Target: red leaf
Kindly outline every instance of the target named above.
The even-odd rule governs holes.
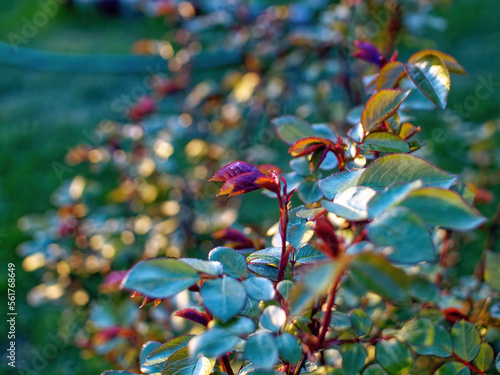
[[[230,163],[218,170],[215,174],[209,181],[222,181],[224,182],[230,179],[242,174],[246,174],[252,172],[257,172],[262,174],[257,167],[245,162],[241,161],[236,161]]]
[[[206,315],[196,310],[189,308],[187,308],[182,310],[175,313],[175,316],[181,317],[192,321],[201,324],[206,327],[208,324],[208,320]]]
[[[290,154],[294,157],[303,156],[312,153],[321,147],[327,147],[334,146],[334,142],[330,140],[324,138],[318,137],[307,137],[309,138],[304,138],[296,142],[291,146],[289,150]]]
[[[257,166],[257,167],[261,172],[269,176],[270,176],[270,171],[275,171],[279,173],[283,173],[283,171],[278,167],[272,164],[261,164]]]
[[[140,121],[142,118],[156,110],[156,103],[154,99],[146,96],[141,98],[129,111],[129,116],[132,121]]]
[[[103,281],[99,286],[100,291],[103,293],[107,293],[115,291],[120,290],[120,284],[127,274],[128,271],[113,271],[105,277]]]
[[[239,230],[232,228],[226,228],[215,232],[212,236],[214,239],[221,240],[228,242],[227,246],[237,249],[253,248],[254,245],[251,239]]]
[[[319,240],[319,244],[320,250],[324,252],[328,256],[333,259],[337,258],[340,252],[341,245],[335,233],[335,228],[331,222],[323,217],[321,217],[316,220],[315,233]]]
[[[226,181],[218,192],[217,196],[222,195],[226,195],[233,196],[242,194],[260,189],[261,187],[259,184],[255,183],[255,180],[260,177],[266,177],[261,172],[257,170],[257,172],[246,173],[240,174]]]
[[[374,45],[368,42],[364,41],[354,41],[354,44],[357,50],[351,55],[354,57],[382,67],[386,63],[386,59]]]

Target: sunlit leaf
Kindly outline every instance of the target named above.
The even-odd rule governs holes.
[[[325,198],[329,200],[333,200],[337,194],[341,193],[349,188],[357,185],[359,178],[362,174],[364,170],[358,170],[356,171],[342,172],[334,174],[320,181],[319,187]]]
[[[285,332],[279,335],[276,339],[278,346],[279,350],[279,354],[283,360],[289,363],[297,363],[300,359],[302,355],[302,350],[299,342],[297,338],[293,335]]]
[[[376,125],[386,120],[396,112],[401,104],[406,98],[410,92],[410,91],[395,90],[380,90],[370,98],[366,104],[361,117],[361,123],[363,124],[363,128],[367,131],[374,127]]]
[[[351,187],[339,194],[337,194],[333,202],[325,200],[321,201],[322,206],[328,211],[333,213],[340,217],[344,218],[351,221],[362,221],[368,218],[367,206],[369,201],[375,194],[375,190],[368,187],[360,186]]]
[[[377,79],[376,90],[386,89],[392,89],[396,86],[398,79],[404,72],[404,64],[400,62],[397,61],[393,62],[389,62],[383,66],[381,70]]]
[[[456,59],[449,55],[440,51],[434,50],[421,50],[412,55],[408,60],[409,63],[415,63],[420,61],[428,55],[434,55],[439,57],[443,61],[447,68],[450,73],[466,74],[465,69],[458,63]]]
[[[201,289],[201,296],[206,307],[213,315],[225,323],[238,314],[245,305],[246,297],[246,292],[244,287],[234,278],[227,276],[226,277],[205,281]]]
[[[496,291],[500,292],[500,272],[499,274],[500,266],[500,254],[486,249],[485,252],[485,268],[484,277],[486,282]]]
[[[148,355],[145,361],[145,365],[149,366],[157,364],[161,364],[167,361],[170,356],[177,351],[183,348],[187,347],[188,344],[193,337],[193,335],[183,335],[173,338],[162,345],[158,347]]]
[[[408,145],[403,139],[396,135],[391,133],[385,132],[374,132],[366,136],[361,145],[360,143],[360,147],[368,151],[374,151],[392,153],[407,153],[410,151],[410,147]]]
[[[188,348],[183,348],[172,354],[168,359],[162,372],[162,375],[209,375],[215,366],[216,358],[209,358],[201,356],[197,357],[191,356],[188,351]]]
[[[434,374],[435,375],[469,375],[471,374],[470,370],[467,366],[462,363],[458,362],[448,362],[441,366]]]
[[[246,276],[247,272],[247,264],[246,260],[244,256],[233,249],[226,247],[217,247],[209,252],[208,259],[211,261],[218,262],[222,264],[224,273],[230,276],[237,278],[242,278]]]
[[[366,336],[372,330],[373,324],[370,318],[363,310],[359,309],[351,310],[351,316],[350,316],[352,324],[357,336],[360,337]]]
[[[259,319],[259,324],[260,322],[261,327],[275,333],[279,332],[285,323],[287,318],[286,312],[279,306],[272,305],[266,307],[263,311]]]
[[[484,372],[485,371],[489,369],[493,363],[494,356],[494,352],[492,347],[487,343],[483,343],[480,347],[480,350],[477,356],[474,360],[473,362],[477,369]]]
[[[274,299],[275,295],[275,292],[273,284],[270,280],[262,277],[253,277],[243,281],[242,284],[245,288],[249,296],[257,300],[268,301]]]

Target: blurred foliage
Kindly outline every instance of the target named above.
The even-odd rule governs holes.
[[[429,124],[419,137],[430,145],[425,154],[442,168],[462,174],[483,196],[481,211],[492,218],[499,197],[498,108],[493,104],[500,95],[495,89],[487,99],[479,101],[476,109],[460,113],[453,106],[462,104],[491,73],[496,83],[496,30],[492,30],[496,1],[485,1],[482,7],[471,1],[402,1],[401,30],[399,40],[388,39],[391,16],[379,1],[345,1],[341,7],[322,0],[286,2],[270,6],[265,2],[182,2],[166,13],[147,18],[134,14],[122,14],[126,19],[102,17],[89,8],[63,8],[25,47],[70,52],[122,52],[129,48],[135,53],[163,56],[167,65],[146,70],[143,77],[119,77],[38,73],[5,68],[7,79],[2,85],[10,93],[1,100],[13,114],[2,118],[2,164],[4,169],[2,233],[10,250],[25,237],[14,227],[20,215],[19,227],[33,238],[19,246],[17,252],[24,260],[18,270],[18,302],[26,295],[29,306],[18,306],[28,320],[41,316],[35,334],[23,331],[21,357],[46,344],[45,333],[72,327],[68,361],[47,364],[43,371],[61,372],[83,361],[71,345],[78,344],[86,361],[80,372],[98,371],[110,367],[99,356],[125,367],[135,362],[138,349],[129,343],[155,339],[166,340],[166,331],[176,334],[183,329],[178,320],[168,318],[175,306],[137,310],[137,304],[123,295],[102,294],[98,287],[111,269],[127,269],[143,256],[170,255],[201,256],[218,243],[210,234],[231,224],[258,239],[277,218],[266,198],[255,194],[240,205],[239,200],[212,200],[213,191],[206,181],[218,166],[237,158],[255,163],[274,163],[286,170],[288,162],[281,157],[283,149],[269,130],[270,119],[282,114],[295,114],[312,122],[328,122],[336,132],[348,129],[347,110],[363,101],[365,94],[359,77],[367,65],[351,59],[353,39],[371,39],[386,53],[396,47],[406,57],[417,49],[438,48],[453,54],[466,68],[471,76],[454,80],[448,116],[417,112],[415,121]],[[453,238],[465,250],[456,256],[455,275],[470,274],[488,234],[480,231]],[[5,10],[9,20],[1,27],[6,33],[20,29],[19,17],[34,15],[40,9],[28,4]],[[213,68],[196,70],[193,65],[208,50]],[[44,99],[27,98],[26,90],[43,91]],[[147,326],[134,319],[139,314],[157,323]],[[224,55],[240,63],[224,67]],[[70,118],[67,114],[76,101],[82,103]],[[62,181],[49,200],[53,208],[46,212],[48,195]],[[120,304],[119,314],[109,309],[110,304]],[[65,148],[79,143],[64,158]]]

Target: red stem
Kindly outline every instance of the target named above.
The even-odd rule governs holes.
[[[288,204],[287,189],[286,180],[283,179],[284,184],[283,189],[283,196],[277,193],[280,210],[280,233],[282,241],[282,249],[280,262],[278,271],[277,284],[284,279],[286,267],[290,253],[287,249],[286,242],[287,233],[288,217]]]
[[[234,375],[234,373],[230,364],[227,354],[225,355],[220,357],[220,362],[223,369],[228,375]]]
[[[465,360],[464,360],[454,353],[452,353],[452,357],[461,363],[465,365],[472,371],[475,373],[480,374],[484,374],[486,373],[481,371],[475,367],[469,362]]]

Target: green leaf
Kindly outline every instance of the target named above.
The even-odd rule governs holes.
[[[302,246],[310,241],[314,234],[315,223],[312,221],[303,221],[296,224],[289,225],[287,229],[287,239],[290,244],[296,249],[300,249]]]
[[[137,375],[139,374],[134,373],[124,370],[118,370],[120,371],[112,370],[107,370],[100,374],[103,375]]]
[[[354,258],[350,263],[350,269],[355,280],[366,288],[382,296],[394,301],[400,301],[405,298],[408,286],[408,280],[406,274],[400,269],[395,267],[382,256],[377,254],[363,253]]]
[[[141,372],[145,374],[153,374],[161,372],[163,364],[157,365],[150,365],[145,363],[147,359],[150,354],[161,346],[161,343],[154,341],[149,341],[144,343],[141,349],[139,361],[140,367]]]
[[[148,355],[144,364],[148,366],[163,363],[167,361],[170,356],[175,352],[183,348],[185,348],[193,337],[193,335],[181,335],[170,340],[165,343],[152,352]]]
[[[364,170],[357,170],[355,171],[341,172],[332,175],[320,181],[319,186],[322,193],[325,198],[329,200],[333,200],[337,194],[342,192],[349,188],[357,185],[358,181]]]
[[[376,90],[386,89],[392,89],[396,84],[399,77],[404,71],[404,64],[395,60],[394,62],[389,62],[383,66],[381,70],[377,79]]]
[[[432,282],[422,275],[411,275],[409,285],[409,291],[412,297],[419,301],[424,302],[438,303],[439,295],[439,289],[436,284]]]
[[[250,336],[245,345],[244,350],[246,358],[256,366],[270,369],[279,361],[279,353],[276,341],[272,334],[266,331],[261,331],[251,336]]]
[[[283,360],[289,363],[295,364],[301,359],[302,355],[302,351],[301,346],[298,339],[294,335],[287,333],[281,333],[276,339],[278,346],[279,354]]]
[[[500,353],[498,353],[496,358],[495,361],[495,366],[496,370],[500,372]]]
[[[228,332],[222,329],[214,328],[215,329],[210,329],[201,334],[194,337],[189,344],[189,353],[193,356],[203,355],[209,357],[218,357],[232,351],[240,340],[237,335],[228,334]]]
[[[494,352],[491,346],[487,343],[483,343],[480,347],[480,350],[477,356],[473,361],[476,368],[483,372],[489,369],[491,366],[493,362],[494,356]]]
[[[188,347],[181,349],[171,355],[168,359],[162,372],[162,375],[209,375],[215,366],[216,358],[209,358],[201,356],[199,357],[189,356]]]
[[[447,100],[450,87],[450,77],[447,69],[442,60],[438,56],[429,54],[425,56],[420,60],[413,63],[407,63],[405,66],[405,70],[409,78],[422,93],[431,101],[443,109],[446,108]]]
[[[361,344],[357,343],[348,343],[342,345],[342,366],[346,374],[347,375],[354,375],[358,374],[360,370],[364,367],[367,356],[367,352],[365,348]]]
[[[486,221],[486,219],[466,203],[464,199],[456,192],[440,188],[432,187],[427,187],[411,192],[400,205],[411,209],[422,217],[427,224],[435,226],[439,226],[454,230],[464,230],[462,231],[472,230]]]
[[[358,185],[367,186],[376,189],[383,189],[395,183],[406,183],[421,180],[424,186],[437,186],[445,188],[449,188],[453,182],[457,179],[457,176],[452,175],[414,156],[406,154],[392,154],[380,158],[373,162],[365,169],[358,181]]]
[[[401,104],[406,98],[411,90],[405,91],[394,89],[385,89],[379,91],[370,98],[366,104],[361,117],[361,123],[363,124],[363,128],[367,131],[376,125],[381,123],[393,115],[398,109]]]
[[[277,290],[284,299],[287,300],[289,299],[290,293],[293,287],[294,287],[294,283],[292,281],[288,280],[281,280],[277,285]]]
[[[468,367],[463,364],[459,362],[447,362],[438,369],[434,374],[435,375],[470,375],[470,371]]]
[[[241,316],[231,320],[227,323],[223,323],[218,321],[211,321],[216,323],[211,326],[209,325],[212,329],[218,329],[223,330],[229,335],[247,335],[253,333],[255,330],[256,326],[253,320],[247,317]]]
[[[332,282],[341,270],[341,265],[337,263],[329,262],[313,266],[312,266],[305,271],[300,280],[293,289],[290,295],[290,301],[289,306],[292,314],[296,314],[309,308],[310,308],[315,298],[325,293],[326,293]]]
[[[500,254],[486,249],[485,252],[485,270],[484,275],[485,281],[489,284],[491,288],[500,293],[500,274],[498,271],[500,268]]]
[[[226,247],[217,247],[210,251],[208,258],[211,261],[219,261],[223,266],[225,275],[231,276],[237,278],[244,278],[247,273],[247,263],[245,257],[240,253],[233,249]]]
[[[417,318],[409,321],[397,332],[395,336],[400,340],[408,344],[412,349],[415,347],[429,347],[434,344],[434,340],[435,332],[434,325],[429,319],[423,318]]]
[[[375,245],[383,247],[392,247],[392,253],[387,257],[392,261],[400,263],[412,264],[429,261],[434,261],[436,258],[434,247],[432,240],[425,224],[421,218],[408,209],[403,207],[396,207],[388,210],[376,217],[367,227],[368,231],[368,235]]]
[[[403,139],[396,135],[388,132],[374,132],[366,136],[363,142],[360,146],[363,149],[369,151],[375,151],[391,153],[406,153],[410,152],[410,148],[408,145]]]
[[[478,354],[480,350],[481,339],[479,333],[475,327],[473,323],[462,320],[454,325],[451,331],[451,336],[453,344],[454,353],[461,358],[469,362],[471,362]]]
[[[306,264],[315,263],[326,260],[327,258],[324,253],[319,250],[313,246],[309,244],[303,246],[296,252],[295,257],[296,263],[301,264]],[[322,208],[319,209],[323,210]]]
[[[165,298],[170,297],[189,287],[199,281],[200,277],[196,271],[191,267],[176,259],[166,258],[156,258],[142,261],[136,264],[129,272],[122,283],[123,288],[137,291],[147,296],[154,298]]]
[[[450,73],[466,74],[465,69],[458,63],[456,59],[449,55],[440,51],[434,50],[421,50],[412,55],[408,60],[408,62],[413,63],[420,61],[426,56],[430,54],[437,56],[442,59]]]
[[[203,260],[194,258],[179,258],[179,262],[180,261],[192,267],[196,271],[210,275],[222,275],[223,271],[223,267],[220,262],[208,261]]]
[[[287,318],[286,312],[280,307],[274,305],[270,305],[265,308],[260,316],[259,320],[261,327],[275,333],[279,332],[285,323]]]
[[[201,289],[201,297],[206,308],[216,317],[225,323],[238,314],[244,307],[246,299],[246,292],[244,287],[234,278],[227,276],[222,278],[205,281]]]
[[[368,206],[368,213],[370,218],[374,218],[385,210],[397,204],[403,200],[409,193],[418,188],[422,187],[421,179],[410,183],[408,183],[391,185],[384,190],[378,193],[369,201]]]
[[[367,335],[372,330],[373,324],[370,318],[363,310],[359,309],[351,310],[351,316],[350,316],[352,324],[355,330],[357,336],[360,337]]]
[[[414,346],[412,347],[417,354],[422,355],[431,355],[444,358],[449,357],[453,351],[453,347],[451,337],[447,330],[443,327],[439,325],[434,325],[434,331],[433,344],[430,346]]]
[[[339,194],[337,194],[333,202],[322,200],[321,203],[326,210],[350,221],[363,221],[369,218],[367,210],[368,203],[376,194],[375,190],[368,187],[358,186],[351,187]]]
[[[378,364],[374,364],[369,366],[363,371],[362,375],[388,375],[386,371]]]
[[[268,301],[274,299],[275,295],[275,291],[273,283],[269,279],[261,277],[253,277],[243,281],[242,284],[245,288],[249,296],[257,300]]]
[[[298,117],[290,115],[286,115],[274,119],[271,121],[274,126],[278,136],[285,144],[291,145],[301,139],[309,137],[314,137],[316,134],[310,124],[306,121]]]
[[[357,123],[359,124],[355,124],[347,133],[350,138],[354,141],[359,143],[362,142],[365,133],[363,127],[361,123]]]
[[[345,313],[337,311],[333,311],[332,314],[330,324],[330,328],[336,331],[341,332],[346,331],[352,328],[351,319],[349,315]]]
[[[297,193],[300,199],[306,204],[313,203],[321,199],[322,195],[321,191],[319,187],[319,181],[307,180],[303,180],[299,186]]]
[[[409,374],[413,363],[413,358],[411,353],[407,346],[403,344],[393,337],[392,339],[380,341],[376,346],[376,359],[381,366],[391,375],[404,375]]]

